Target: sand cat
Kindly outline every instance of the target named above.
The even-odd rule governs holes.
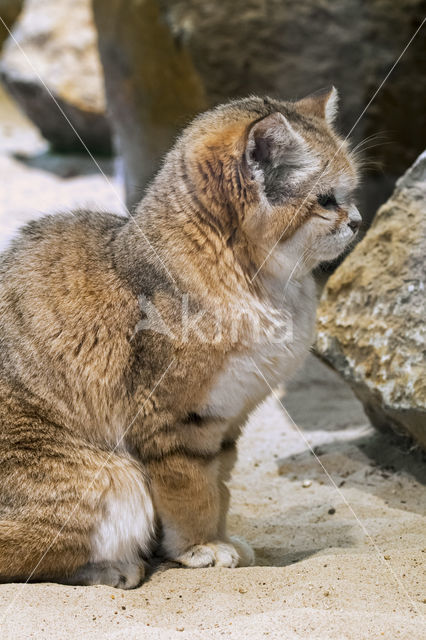
[[[246,543],[227,536],[226,523],[229,495],[226,483],[236,458],[236,443],[249,411],[267,395],[270,387],[287,380],[301,363],[312,341],[315,310],[315,293],[311,270],[321,262],[336,258],[354,238],[361,219],[352,199],[358,176],[349,152],[332,128],[337,99],[335,89],[294,102],[252,97],[220,106],[197,117],[180,136],[132,217],[123,218],[104,212],[77,211],[43,218],[25,226],[0,261],[0,579],[47,579],[76,584],[105,584],[125,588],[136,587],[144,577],[144,562],[159,544],[164,557],[190,567],[249,565],[254,555]]]

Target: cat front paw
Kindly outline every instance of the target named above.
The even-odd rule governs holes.
[[[255,562],[255,553],[251,546],[243,539],[235,536],[231,536],[230,541],[238,552],[239,558],[238,567],[244,567],[253,566]]]
[[[237,550],[233,545],[225,542],[216,541],[200,545],[195,545],[177,557],[176,561],[187,567],[198,568],[214,566],[223,567],[228,567],[232,568],[238,566],[239,556]]]
[[[200,545],[195,545],[182,554],[175,558],[175,560],[186,567],[195,568],[210,567],[210,566],[234,568],[238,566],[248,566],[254,562],[254,554],[248,544],[236,538],[229,542],[215,541]]]

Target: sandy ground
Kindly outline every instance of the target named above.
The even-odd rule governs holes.
[[[229,520],[230,532],[244,536],[257,550],[255,568],[187,570],[172,567],[157,571],[138,589],[128,592],[102,587],[69,587],[52,584],[0,584],[0,637],[4,640],[97,638],[162,640],[247,639],[397,639],[418,640],[426,638],[426,526],[426,464],[420,451],[410,451],[371,429],[358,401],[336,375],[310,355],[303,371],[286,391],[284,410],[280,402],[283,393],[272,396],[252,415],[241,442],[239,460],[231,483],[232,503]],[[120,211],[116,182],[109,186],[89,159],[74,158],[63,159],[46,154],[45,144],[0,94],[0,247],[4,247],[19,224],[42,213],[89,203]],[[102,161],[101,167],[110,178],[112,162]]]

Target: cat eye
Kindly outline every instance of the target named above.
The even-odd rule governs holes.
[[[318,204],[322,207],[326,209],[333,209],[337,207],[337,202],[333,194],[322,194],[317,197]]]

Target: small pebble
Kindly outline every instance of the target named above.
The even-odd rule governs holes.
[[[336,513],[336,509],[333,507],[328,510],[328,514],[333,515]]]
[[[324,591],[324,596],[326,597],[330,596],[330,592],[327,590],[328,591]]]
[[[183,632],[184,631],[184,627],[178,627],[175,629],[179,632]]]
[[[303,488],[307,488],[311,486],[312,485],[312,481],[307,479],[303,481],[302,486]]]
[[[390,560],[391,558],[391,556],[387,554],[385,556],[384,554],[384,559],[386,560]]]
[[[243,594],[247,593],[247,589],[246,589],[242,587],[239,588],[239,593]]]

